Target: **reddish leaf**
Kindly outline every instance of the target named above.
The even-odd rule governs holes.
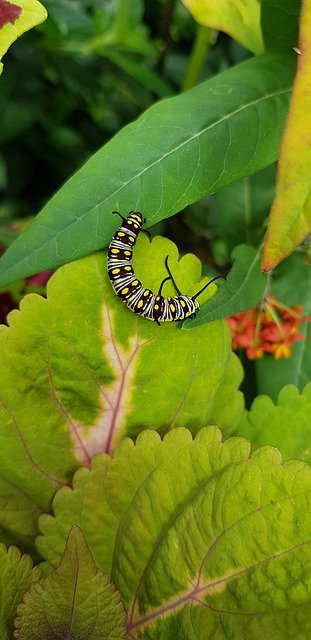
[[[14,24],[19,17],[22,12],[22,8],[6,0],[0,0],[0,28],[9,23]]]

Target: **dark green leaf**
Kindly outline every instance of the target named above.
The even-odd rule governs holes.
[[[298,45],[299,17],[301,0],[261,0],[261,24],[264,43],[267,50],[276,51],[285,51]]]
[[[203,306],[195,319],[189,319],[183,324],[183,328],[190,329],[200,325],[206,322],[210,322],[237,313],[244,311],[252,307],[259,301],[263,294],[266,283],[266,277],[260,272],[260,251],[246,245],[241,245],[233,251],[234,263],[226,282],[223,284],[217,294]]]
[[[273,165],[252,176],[248,176],[233,184],[225,187],[220,190],[215,194],[214,199],[216,203],[218,224],[220,228],[221,236],[226,242],[230,253],[236,245],[243,243],[255,246],[258,245],[263,233],[263,227],[265,219],[268,215],[274,192],[275,180],[275,166]]]
[[[108,244],[116,227],[115,217],[110,212],[117,209],[125,213],[132,209],[140,209],[147,219],[149,226],[175,213],[201,197],[271,164],[277,156],[287,110],[295,64],[295,55],[264,54],[231,68],[182,95],[155,104],[136,121],[125,128],[93,156],[60,190],[48,203],[31,226],[9,249],[0,262],[1,273],[0,286],[30,274],[54,267],[92,252]]]

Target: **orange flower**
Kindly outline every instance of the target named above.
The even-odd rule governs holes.
[[[299,333],[298,328],[303,322],[310,321],[311,317],[304,317],[302,314],[302,309],[300,305],[295,305],[291,309],[271,296],[268,296],[264,302],[260,304],[260,309],[253,308],[245,312],[233,315],[227,318],[232,335],[232,347],[234,350],[243,349],[245,350],[247,358],[251,360],[262,358],[265,353],[273,354],[274,359],[289,358],[291,354],[291,349],[294,342],[305,339],[303,335]]]

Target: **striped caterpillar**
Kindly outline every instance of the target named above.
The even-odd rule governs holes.
[[[165,264],[169,275],[161,282],[158,293],[154,294],[151,290],[143,286],[135,274],[131,262],[133,249],[140,231],[150,234],[141,228],[145,220],[141,213],[132,211],[126,219],[119,212],[113,211],[122,218],[122,224],[114,235],[108,250],[108,275],[115,292],[133,312],[160,325],[161,322],[182,321],[187,318],[195,317],[200,307],[197,297],[214,281],[224,276],[216,276],[205,285],[201,290],[191,297],[182,294],[178,288],[168,265],[168,256],[166,257]],[[170,279],[178,295],[174,297],[166,298],[162,295],[163,284]]]

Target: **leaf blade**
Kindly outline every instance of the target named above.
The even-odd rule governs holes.
[[[239,245],[234,250],[232,255],[234,260],[233,266],[227,278],[227,280],[221,287],[217,294],[201,308],[196,318],[186,320],[183,324],[183,329],[190,329],[200,325],[206,322],[210,322],[227,316],[233,314],[248,310],[256,304],[262,296],[266,285],[266,278],[260,271],[259,265],[260,259],[260,250],[256,249],[247,245]]]
[[[180,96],[165,100],[154,105],[134,123],[126,127],[86,163],[47,204],[29,228],[10,247],[0,261],[0,287],[24,276],[54,267],[92,252],[108,244],[115,229],[115,221],[110,213],[117,208],[124,213],[132,209],[140,209],[147,219],[147,226],[173,214],[204,195],[270,164],[276,158],[290,91],[295,57],[276,54],[264,54],[238,65]],[[251,134],[245,140],[245,125]]]
[[[297,73],[294,83],[293,93],[281,148],[276,188],[276,193],[270,214],[263,252],[262,267],[264,271],[271,270],[292,252],[304,240],[311,230],[311,183],[310,179],[311,171],[310,136],[311,126],[311,110],[307,108],[311,101],[311,47],[310,43],[311,23],[311,7],[309,1],[305,0],[302,6],[300,25],[299,45],[301,52],[299,56]]]
[[[263,45],[260,27],[260,3],[256,0],[246,0],[246,2],[239,0],[183,0],[183,4],[188,8],[196,21],[205,26],[222,31],[228,34],[239,42],[245,47],[254,53],[259,54],[263,52]]]

